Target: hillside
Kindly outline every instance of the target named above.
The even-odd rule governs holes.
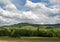
[[[7,26],[2,26],[3,29],[3,27],[12,28],[17,28],[28,27],[40,28],[60,28],[60,24],[36,24],[24,23],[20,23],[16,24]]]
[[[8,26],[4,26],[0,27],[0,36],[5,36],[12,37],[16,37],[25,36],[26,37],[27,36],[32,37],[36,36],[34,37],[38,36],[37,37],[39,36],[40,37],[60,37],[60,25],[58,24],[52,24],[54,25],[48,24],[50,25],[46,24],[41,25],[43,24],[35,24],[23,23],[18,23],[20,24],[16,24]]]

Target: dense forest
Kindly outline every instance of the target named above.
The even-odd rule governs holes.
[[[35,24],[23,23],[18,23],[20,24],[16,24],[8,26],[1,26],[0,29],[0,36],[4,36],[13,37],[18,37],[25,36],[32,37],[30,36],[43,37],[59,37],[60,39],[60,24],[43,24],[45,25],[39,24]]]

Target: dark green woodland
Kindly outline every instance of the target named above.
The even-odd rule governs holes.
[[[4,36],[13,37],[19,37],[23,36],[30,37],[34,36],[37,37],[56,37],[60,38],[60,24],[52,24],[54,25],[50,24],[43,25],[39,24],[35,24],[23,23],[18,23],[20,24],[16,24],[8,26],[0,26],[0,36]]]

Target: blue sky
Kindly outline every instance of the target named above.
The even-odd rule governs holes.
[[[50,1],[48,0],[29,0],[35,3],[40,2],[44,2],[48,3]]]
[[[12,0],[12,4],[13,2],[19,10],[24,11],[28,11],[29,9],[30,8],[23,6],[26,4],[26,0],[14,0],[16,1]],[[47,5],[45,6],[50,7],[52,4],[48,1],[50,0],[30,0],[31,2],[35,3],[44,2],[42,3],[47,3]]]
[[[40,0],[29,0],[35,3],[40,2],[42,1]]]
[[[14,0],[16,1],[12,0],[12,3],[14,3],[18,9],[22,11],[26,11],[30,9],[29,8],[24,6],[26,4],[26,0]],[[53,5],[53,4],[50,3],[49,0],[28,0],[34,3],[38,3],[42,2],[48,4],[45,6],[49,7]]]
[[[55,24],[60,23],[60,11],[59,13],[60,9],[60,0],[0,0],[0,25],[9,25],[18,23],[25,22],[37,24]],[[7,20],[8,20],[8,21],[7,22]]]

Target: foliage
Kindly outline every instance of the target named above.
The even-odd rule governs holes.
[[[5,36],[14,37],[27,36],[34,36],[47,37],[59,37],[60,39],[60,26],[48,26],[42,25],[30,24],[24,23],[26,24],[23,23],[19,24],[17,26],[17,24],[10,26],[6,26],[0,27],[0,36]]]

